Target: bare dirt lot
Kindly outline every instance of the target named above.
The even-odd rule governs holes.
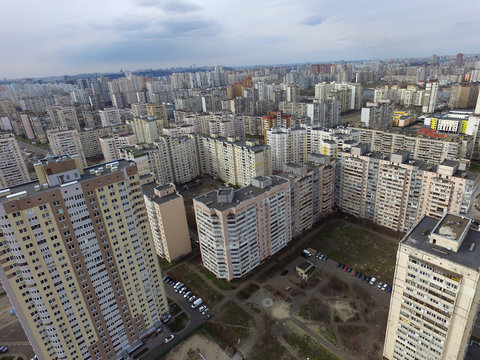
[[[178,360],[201,359],[201,356],[195,357],[196,354],[201,353],[204,359],[211,360],[230,360],[230,357],[210,338],[200,332],[188,338],[168,353],[164,358],[166,360]]]

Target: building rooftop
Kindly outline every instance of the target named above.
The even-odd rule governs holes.
[[[448,238],[448,239],[458,241],[461,236],[470,223],[469,219],[451,214],[447,214],[446,216],[441,219],[441,221],[435,229],[434,233],[435,233]]]
[[[152,201],[158,204],[162,204],[178,198],[183,197],[175,191],[167,195],[163,196],[159,196],[155,193],[155,189],[159,191],[168,189],[175,186],[172,184],[168,184],[160,185],[156,182],[152,182],[144,185],[142,185],[142,193],[146,196]]]
[[[306,260],[301,263],[302,264],[297,265],[297,268],[304,272],[308,270],[309,268],[313,267],[313,264],[310,262]]]
[[[128,167],[132,166],[131,162],[123,159],[120,159],[115,161],[88,167],[83,169],[84,173],[79,179],[63,184],[51,186],[45,186],[37,181],[30,182],[14,186],[8,188],[0,189],[0,193],[6,194],[10,194],[2,197],[0,194],[0,203],[10,201],[14,198],[16,193],[19,196],[28,196],[41,194],[52,190],[60,188],[68,184],[72,184],[77,183],[95,178],[98,178],[109,175],[112,173],[119,172]],[[41,163],[46,164],[49,162],[56,162],[59,157],[41,159]]]
[[[435,244],[429,241],[430,234],[441,220],[426,216],[411,229],[409,233],[401,240],[400,244],[404,244],[424,252],[467,267],[478,271],[480,267],[480,232],[471,228],[468,231],[463,241],[456,252],[443,248],[439,247]],[[458,236],[461,225],[453,227],[453,230],[448,230],[440,224],[440,231],[452,231],[453,236]],[[444,220],[449,216],[447,215]],[[455,218],[459,218],[457,215]]]
[[[268,178],[264,177],[258,177],[254,178],[262,182],[271,180],[271,184],[262,188],[253,185],[249,185],[233,192],[233,199],[231,202],[227,201],[219,201],[218,196],[218,190],[214,190],[194,198],[194,200],[202,203],[207,207],[221,211],[224,211],[237,206],[243,202],[250,200],[265,193],[274,187],[289,182],[287,179],[277,176],[272,176]],[[219,191],[226,190],[227,189],[222,189]]]

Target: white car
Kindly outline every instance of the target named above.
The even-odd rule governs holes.
[[[206,307],[207,306],[203,305],[198,308],[199,312],[202,312]]]
[[[174,334],[169,335],[166,339],[165,337],[164,343],[168,343],[174,339]]]

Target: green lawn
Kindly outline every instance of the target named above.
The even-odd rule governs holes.
[[[206,277],[213,282],[215,286],[221,290],[231,290],[235,288],[235,284],[229,282],[225,280],[219,279],[212,273],[203,266],[199,264],[198,269],[198,270]]]
[[[311,360],[342,360],[334,354],[327,350],[321,346],[308,335],[301,335],[290,333],[286,333],[283,337],[291,346],[298,349],[303,358],[307,358],[307,357]]]
[[[186,285],[188,289],[192,291],[197,297],[201,297],[206,304],[211,307],[215,305],[222,300],[224,296],[220,293],[214,288],[210,285],[199,275],[193,271],[188,268],[185,264],[181,264],[169,272],[173,277],[173,278],[182,282]]]
[[[188,322],[188,316],[186,313],[182,312],[173,319],[167,325],[170,330],[175,333],[180,331],[184,329]]]
[[[338,219],[326,223],[310,243],[310,246],[319,251],[326,254],[333,259],[360,271],[376,277],[381,281],[391,283],[393,278],[397,250],[398,244],[392,241],[379,236],[372,232],[367,231]]]
[[[469,170],[473,172],[480,173],[480,163],[478,162],[476,162],[472,161],[470,165],[470,166]]]
[[[259,290],[260,287],[254,283],[249,283],[249,284],[236,293],[236,297],[240,300],[246,300],[258,290]]]

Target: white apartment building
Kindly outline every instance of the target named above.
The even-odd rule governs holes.
[[[267,145],[270,146],[272,155],[272,171],[283,171],[283,163],[290,162],[301,164],[305,162],[307,158],[307,130],[304,128],[296,128],[274,127],[266,131]]]
[[[289,180],[273,176],[271,177],[259,177],[252,179],[252,184],[237,190],[230,188],[221,189],[201,195],[194,199],[194,206],[203,265],[220,279],[230,280],[243,277],[257,266],[265,259],[285,247],[292,238],[291,229],[291,209]]]
[[[432,137],[422,133],[396,132],[389,132],[380,130],[360,128],[353,128],[359,131],[360,135],[360,142],[369,144],[372,151],[376,151],[384,153],[394,153],[401,149],[410,152],[412,158],[422,160],[430,164],[438,164],[447,159],[455,160],[460,159],[468,159],[472,157],[473,150],[474,146],[473,137],[468,135],[460,136],[447,135],[439,137]]]
[[[58,128],[60,129],[47,130],[47,138],[53,155],[57,156],[66,155],[72,156],[77,154],[81,159],[83,166],[86,167],[87,163],[78,131],[76,129]]]
[[[99,110],[100,119],[101,121],[102,127],[107,127],[121,124],[122,122],[120,109],[118,108],[107,108],[103,110]]]
[[[181,184],[189,182],[200,174],[200,164],[196,141],[194,137],[181,137],[161,136],[158,140],[154,142],[153,147],[148,150],[148,155],[150,167],[152,172],[155,176],[157,182],[162,185],[170,183]]]
[[[249,141],[244,142],[234,138],[222,138],[214,136],[195,135],[198,143],[198,154],[200,159],[202,172],[209,175],[219,177],[226,183],[238,186],[245,186],[249,185],[252,179],[259,176],[268,176],[272,174],[272,157],[270,147],[265,145],[256,145],[255,142]]]
[[[438,92],[438,88],[439,86],[438,81],[430,81],[425,84],[425,89],[423,101],[422,112],[427,113],[431,113],[435,112],[437,102]]]
[[[137,139],[137,143],[145,143],[150,144],[157,140],[163,133],[164,122],[162,118],[143,116],[136,116],[131,120],[127,122],[130,126]]]
[[[465,358],[479,308],[480,294],[479,280],[480,276],[480,234],[470,218],[446,213],[441,219],[425,216],[406,234],[399,244],[385,340],[383,358],[389,360],[412,360],[419,359],[444,360],[460,360]]]
[[[99,137],[99,142],[105,161],[111,161],[116,160],[120,158],[120,149],[124,147],[128,147],[136,145],[136,138],[135,134],[111,134],[113,135]]]
[[[0,133],[0,188],[4,188],[31,181],[30,180],[30,176],[19,146],[17,141],[13,133]]]
[[[338,206],[343,211],[359,217],[364,218],[397,231],[407,231],[425,215],[440,218],[446,212],[464,215],[468,214],[473,203],[475,193],[478,187],[479,178],[476,174],[464,171],[457,161],[447,160],[436,166],[429,165],[422,161],[410,160],[410,153],[403,151],[388,155],[374,152],[370,152],[366,144],[362,144],[342,153],[337,167],[339,174],[337,179],[338,189]]]

